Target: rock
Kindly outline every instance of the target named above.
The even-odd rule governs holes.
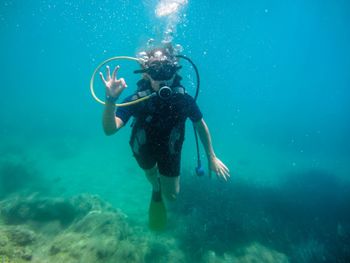
[[[21,258],[27,261],[31,261],[33,256],[32,254],[32,250],[28,248],[24,248],[24,249],[21,254]]]
[[[76,211],[73,205],[67,200],[60,198],[39,198],[35,197],[25,198],[20,198],[16,198],[8,199],[0,208],[1,213],[6,223],[11,224],[22,224],[28,221],[46,222],[54,220],[59,220],[62,224],[66,224],[71,223],[75,216]]]
[[[69,199],[59,198],[47,198],[34,196],[30,196],[26,198],[22,197],[16,197],[8,199],[0,205],[0,211],[3,218],[7,224],[22,224],[29,221],[42,222],[59,221],[61,224],[66,226],[73,222],[73,220],[83,217],[91,211],[117,211],[108,204],[100,200],[97,196],[88,195],[80,195]]]
[[[248,246],[237,250],[233,252],[226,253],[222,256],[216,255],[214,251],[208,251],[204,257],[203,260],[204,263],[229,263],[233,262],[238,263],[255,263],[253,262],[262,263],[276,263],[274,262],[283,263],[289,263],[288,259],[285,255],[274,250],[266,247],[258,243],[254,243]]]
[[[266,247],[258,243],[254,243],[244,248],[239,252],[243,254],[235,257],[234,262],[245,263],[255,262],[264,263],[273,263],[277,262],[282,263],[288,263],[289,261],[287,257],[283,254],[272,249]]]
[[[80,195],[72,198],[53,198],[34,196],[24,198],[19,196],[3,200],[0,204],[0,215],[6,224],[2,229],[0,220],[0,245],[0,255],[15,256],[21,262],[30,261],[35,262],[76,263],[109,263],[120,262],[127,263],[152,262],[185,263],[185,257],[172,237],[163,237],[155,236],[146,229],[129,225],[126,216],[96,196],[88,195]]]
[[[0,248],[3,247],[4,247],[8,244],[9,240],[7,236],[6,234],[5,236],[4,230],[3,232],[0,228]]]
[[[124,239],[128,234],[129,229],[126,223],[119,214],[111,212],[91,211],[84,217],[78,221],[71,225],[71,231],[84,233],[92,236],[97,235],[102,235],[113,236],[118,239]]]
[[[8,228],[7,232],[9,237],[10,237],[10,240],[16,244],[22,246],[26,246],[34,242],[36,238],[36,236],[34,232],[21,226],[16,226],[18,227],[12,227]]]
[[[30,230],[23,226],[15,226],[17,227],[9,226],[0,226],[0,238],[1,242],[0,247],[0,261],[2,256],[6,256],[11,263],[13,258],[22,259],[29,262],[32,258],[32,249],[28,247],[33,244],[37,238],[34,232]],[[19,262],[23,262],[21,259]],[[8,261],[3,261],[6,262]]]
[[[132,263],[142,262],[142,260],[141,260],[143,256],[142,251],[139,250],[137,244],[134,244],[127,240],[125,240],[121,242],[120,243],[114,257],[115,261],[115,262]]]
[[[50,247],[49,251],[50,255],[54,255],[58,254],[61,250],[60,246],[56,245],[58,244],[54,244]]]

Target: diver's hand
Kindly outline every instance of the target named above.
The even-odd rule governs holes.
[[[223,179],[223,180],[227,181],[230,176],[229,170],[223,162],[215,156],[213,156],[208,159],[209,165],[209,174],[210,178],[211,176],[212,171],[214,171],[219,179]]]
[[[123,78],[117,79],[117,72],[120,67],[116,65],[111,77],[109,65],[106,68],[107,74],[105,79],[102,72],[99,73],[102,80],[106,88],[106,100],[110,102],[115,102],[123,91],[127,86],[126,82]]]

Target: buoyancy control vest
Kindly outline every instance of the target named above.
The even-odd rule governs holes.
[[[181,148],[184,138],[186,114],[185,109],[183,106],[184,96],[186,92],[180,82],[182,77],[176,76],[171,86],[172,94],[170,99],[166,100],[156,96],[139,104],[135,113],[132,125],[132,130],[130,142],[134,154],[139,154],[140,147],[146,144],[157,145],[160,147],[169,147],[169,152],[173,154],[177,153]],[[154,92],[151,87],[150,81],[143,79],[136,83],[138,87],[136,93],[132,96],[132,100],[140,98]]]

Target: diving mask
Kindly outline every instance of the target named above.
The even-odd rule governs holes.
[[[147,73],[153,80],[158,81],[170,80],[176,73],[181,67],[182,66],[178,66],[177,62],[175,62],[168,60],[153,60],[145,65],[145,68],[140,70],[135,70],[134,73]]]

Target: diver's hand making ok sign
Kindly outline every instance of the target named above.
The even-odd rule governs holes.
[[[105,79],[102,72],[99,73],[102,80],[106,88],[106,101],[112,102],[114,103],[118,98],[123,91],[127,86],[126,82],[125,82],[124,78],[117,79],[117,72],[120,67],[116,65],[111,77],[109,65],[106,68],[107,74]]]

